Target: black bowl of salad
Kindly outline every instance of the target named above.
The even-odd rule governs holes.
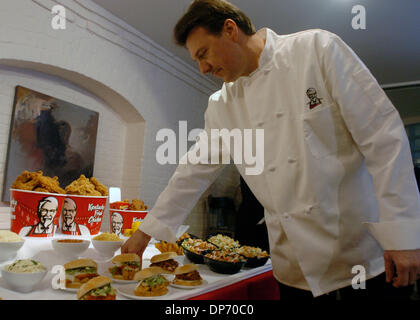
[[[184,233],[176,242],[179,246],[181,245],[183,241],[189,238],[194,239],[199,239],[199,237],[195,235],[187,233]]]
[[[262,266],[267,262],[270,257],[268,253],[257,247],[246,246],[242,246],[240,247],[235,249],[235,252],[239,254],[245,258],[247,260],[244,266],[244,267],[249,268],[254,268]]]
[[[232,237],[227,234],[221,233],[217,233],[213,234],[210,234],[206,239],[206,241],[213,244],[219,248],[220,249],[230,251],[234,250],[239,247],[240,247],[239,241],[234,240]]]
[[[246,262],[246,259],[242,256],[236,253],[231,251],[219,250],[212,250],[214,251],[207,252],[204,256],[204,260],[205,264],[209,267],[209,269],[217,273],[226,274],[234,274],[239,272]]]
[[[186,238],[181,244],[182,249],[183,247],[183,252],[186,257],[192,262],[198,264],[204,264],[204,254],[212,250],[216,250],[218,248],[212,244],[197,238],[193,239],[194,238]]]

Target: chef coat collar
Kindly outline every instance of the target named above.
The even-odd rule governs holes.
[[[265,45],[262,52],[261,52],[258,63],[258,67],[253,72],[252,71],[248,77],[251,77],[260,70],[264,69],[269,61],[272,59],[274,52],[274,41],[273,37],[275,34],[271,29],[267,28],[262,28],[261,30],[265,31],[266,35]]]
[[[266,38],[264,47],[260,55],[258,62],[258,67],[252,72],[247,76],[242,76],[233,82],[230,82],[229,85],[239,84],[244,81],[246,81],[251,78],[257,73],[262,70],[264,70],[267,65],[272,58],[274,54],[274,38],[275,34],[271,29],[267,28],[263,28],[258,31],[259,32],[264,30],[266,34]],[[224,85],[226,84],[225,82]]]

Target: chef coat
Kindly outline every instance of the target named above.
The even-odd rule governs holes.
[[[384,272],[383,250],[408,250],[420,248],[420,204],[408,140],[399,114],[369,71],[356,55],[338,36],[324,30],[310,30],[288,35],[278,35],[269,29],[262,29],[266,36],[265,46],[259,58],[258,68],[248,76],[239,77],[236,81],[223,84],[222,89],[211,95],[205,115],[205,134],[212,129],[264,129],[264,146],[263,155],[264,171],[256,175],[246,174],[247,164],[236,164],[237,168],[256,197],[264,207],[274,276],[279,282],[298,288],[309,290],[316,296],[350,285],[356,274],[352,273],[354,265],[364,267],[366,280]],[[142,231],[158,239],[174,242],[176,228],[182,223],[202,194],[220,173],[223,164],[201,164],[180,164],[171,179],[140,227]]]

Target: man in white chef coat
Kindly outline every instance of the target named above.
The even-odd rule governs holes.
[[[337,35],[321,30],[310,30],[288,35],[278,35],[266,27],[256,32],[248,17],[229,3],[219,0],[195,0],[175,27],[175,37],[178,44],[185,46],[203,73],[211,73],[225,80],[222,88],[211,96],[205,115],[205,133],[213,129],[264,129],[264,171],[256,175],[247,174],[245,164],[236,164],[240,173],[265,210],[274,275],[279,283],[281,297],[325,297],[343,288],[344,296],[364,296],[365,292],[376,298],[381,291],[378,286],[386,286],[398,290],[412,285],[420,275],[420,204],[407,137],[398,113],[372,75],[351,49]],[[136,252],[141,256],[151,237],[174,242],[177,228],[187,216],[201,195],[220,173],[222,164],[201,163],[180,165],[137,232],[123,245],[122,252]],[[353,270],[362,270],[366,278],[365,289],[352,289],[356,275]]]

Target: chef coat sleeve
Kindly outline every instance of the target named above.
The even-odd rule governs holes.
[[[140,230],[156,239],[172,242],[176,241],[175,233],[202,195],[218,176],[223,166],[219,160],[220,156],[219,149],[219,137],[211,137],[207,116],[205,116],[206,124],[205,128],[199,135],[196,142],[184,156],[180,159],[180,163],[163,191],[159,196],[154,206],[145,218],[139,228]]]
[[[420,206],[419,193],[415,178],[408,139],[399,114],[366,66],[360,60],[357,56],[338,36],[329,33],[329,40],[323,53],[321,63],[329,90],[332,97],[337,103],[344,121],[359,149],[365,158],[367,168],[372,177],[376,196],[379,208],[379,221],[369,221],[365,222],[368,229],[385,250],[410,250],[420,248]]]

